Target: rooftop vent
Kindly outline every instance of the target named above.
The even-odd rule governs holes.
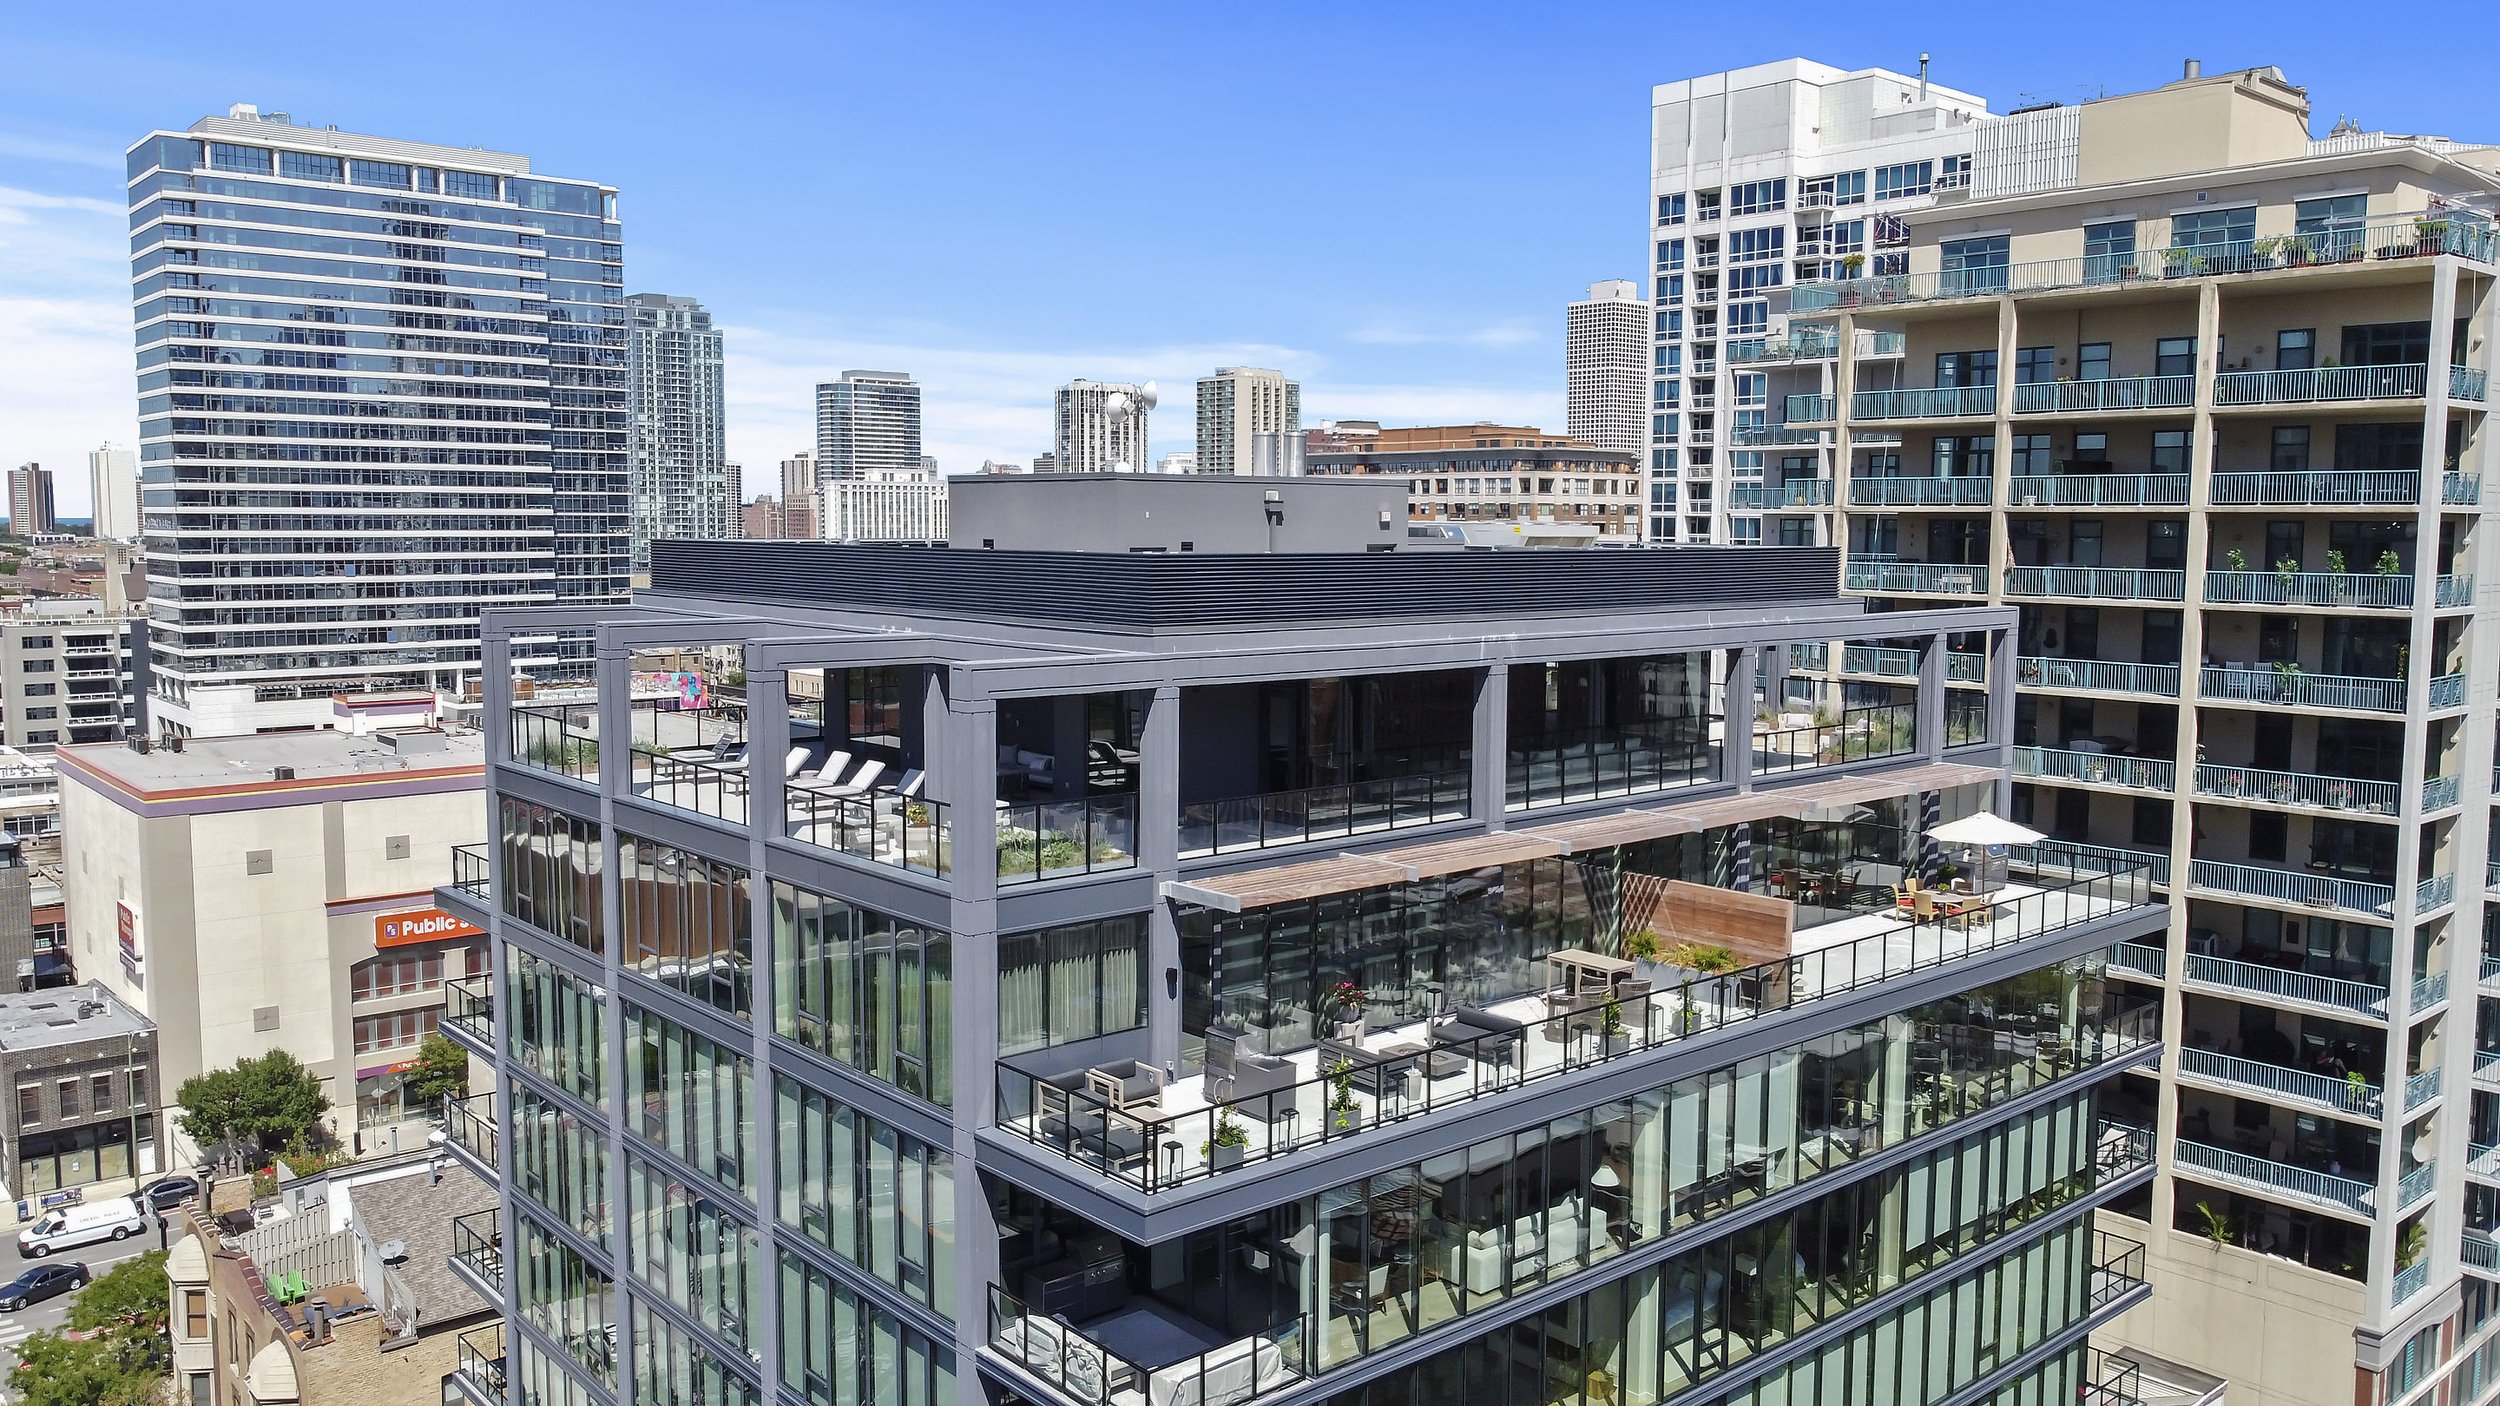
[[[294,767],[287,765],[279,765],[272,768],[272,775],[274,780],[283,781],[290,781],[296,779],[296,772]]]

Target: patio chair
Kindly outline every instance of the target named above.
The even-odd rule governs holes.
[[[886,766],[883,762],[873,758],[866,761],[846,780],[829,785],[808,785],[801,788],[816,796],[836,800],[851,800],[866,797]]]
[[[1164,1087],[1164,1075],[1159,1067],[1141,1060],[1130,1058],[1092,1067],[1085,1072],[1087,1088],[1117,1110],[1160,1101]]]
[[[1934,891],[1922,888],[1913,891],[1911,896],[1913,901],[1913,924],[1936,922],[1939,916]]]
[[[787,773],[787,784],[804,787],[832,783],[838,780],[849,767],[852,760],[852,753],[843,749],[835,749],[814,766],[803,769],[792,768]],[[802,749],[793,747],[793,756],[798,755]]]

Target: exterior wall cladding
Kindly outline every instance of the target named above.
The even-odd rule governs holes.
[[[493,978],[455,985],[443,1028],[493,1064],[492,1087],[451,1108],[452,1146],[512,1194],[454,1229],[454,1268],[504,1308],[502,1335],[465,1345],[445,1400],[568,1402],[1516,1403],[2073,1401],[2107,1370],[2086,1335],[2146,1295],[2139,1250],[2094,1228],[2096,1208],[2150,1176],[2148,1134],[2099,1118],[2100,1087],[2153,1054],[2155,1017],[2102,984],[2103,953],[2163,924],[2141,872],[2049,845],[1960,854],[1922,837],[1943,819],[2000,806],[2007,789],[2013,692],[1946,687],[1970,650],[2010,682],[2014,612],[2002,606],[1868,617],[1830,592],[1831,554],[1693,552],[1197,557],[664,541],[634,606],[491,616],[485,677],[505,680],[515,631],[557,629],[598,658],[598,701],[565,708],[489,685],[491,840],[440,899],[495,936]],[[1878,634],[1915,655],[1913,674],[1832,718],[1776,715],[1793,646]],[[711,646],[739,658],[743,691],[637,698],[630,673]]]

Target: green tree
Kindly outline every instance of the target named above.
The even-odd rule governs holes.
[[[133,1333],[155,1343],[167,1340],[170,1286],[166,1268],[166,1251],[149,1251],[112,1267],[97,1277],[71,1301],[67,1317],[70,1328],[86,1332]]]
[[[467,1095],[470,1058],[468,1051],[447,1037],[438,1034],[428,1036],[420,1046],[413,1065],[405,1074],[407,1088],[415,1099],[429,1108],[438,1105],[446,1098],[459,1098]]]
[[[167,1385],[169,1344],[147,1342],[135,1334],[118,1334],[78,1341],[48,1331],[27,1337],[16,1349],[19,1361],[8,1377],[20,1406],[151,1406],[161,1399]]]
[[[274,1050],[186,1080],[177,1092],[180,1124],[184,1133],[200,1146],[247,1146],[265,1152],[294,1140],[315,1138],[330,1104],[319,1079],[286,1050]]]

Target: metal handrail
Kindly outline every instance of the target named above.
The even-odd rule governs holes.
[[[2370,1199],[2375,1188],[2367,1183],[2291,1165],[2231,1149],[2216,1147],[2182,1138],[2173,1142],[2173,1166],[2189,1168],[2326,1203],[2363,1215],[2370,1215]]]
[[[2395,889],[2390,885],[2264,866],[2199,859],[2191,860],[2191,886],[2315,907],[2343,909],[2383,920],[2393,907]]]
[[[2017,658],[2018,682],[2027,687],[2072,688],[2176,698],[2180,692],[2181,672],[2177,664],[2152,664],[2039,656],[2024,656]]]
[[[2278,470],[2251,472],[2218,472],[2210,478],[2208,493],[2213,504],[2232,506],[2286,505],[2297,506],[2409,505],[2417,502],[2421,491],[2421,473],[2413,470]]]
[[[2209,603],[2287,605],[2344,608],[2408,608],[2414,600],[2413,579],[2409,574],[2362,574],[2346,572],[2275,572],[2209,569],[2204,576],[2205,597]]]
[[[2008,596],[2038,597],[2055,596],[2176,601],[2184,601],[2186,572],[2174,569],[2069,566],[2016,566],[2007,568],[2004,590]]]
[[[2401,805],[2402,787],[2398,782],[2349,778],[2230,765],[2200,764],[2195,771],[2195,784],[2198,795],[2266,801],[2279,804],[2393,815]]]
[[[2366,1015],[2385,1017],[2389,992],[2386,986],[2253,963],[2192,953],[2187,955],[2184,977],[2187,981]]]
[[[2014,749],[2013,772],[2017,777],[2034,777],[2113,785],[2135,789],[2169,791],[2175,788],[2175,766],[2170,760],[2127,756],[2044,747],[2028,746]]]
[[[2193,403],[2195,377],[2185,374],[2174,374],[2019,383],[2015,388],[2013,408],[2017,414],[2126,410],[2187,407]]]
[[[2018,475],[2009,481],[2009,503],[2025,506],[2184,506],[2189,500],[2189,476],[2185,474],[2109,474]]]
[[[2427,366],[2419,363],[2326,367],[2290,370],[2227,372],[2217,374],[2214,381],[2215,404],[2225,406],[2294,404],[2361,400],[2418,399],[2424,395],[2427,382]]]
[[[2311,674],[2297,669],[2273,668],[2238,668],[2207,666],[2199,670],[2200,691],[2207,700],[2282,703],[2399,714],[2405,711],[2405,679]]]
[[[2382,1089],[2358,1078],[2340,1079],[2201,1049],[2184,1048],[2179,1051],[2180,1074],[2196,1076],[2271,1093],[2346,1114],[2377,1119],[2383,1113]]]

